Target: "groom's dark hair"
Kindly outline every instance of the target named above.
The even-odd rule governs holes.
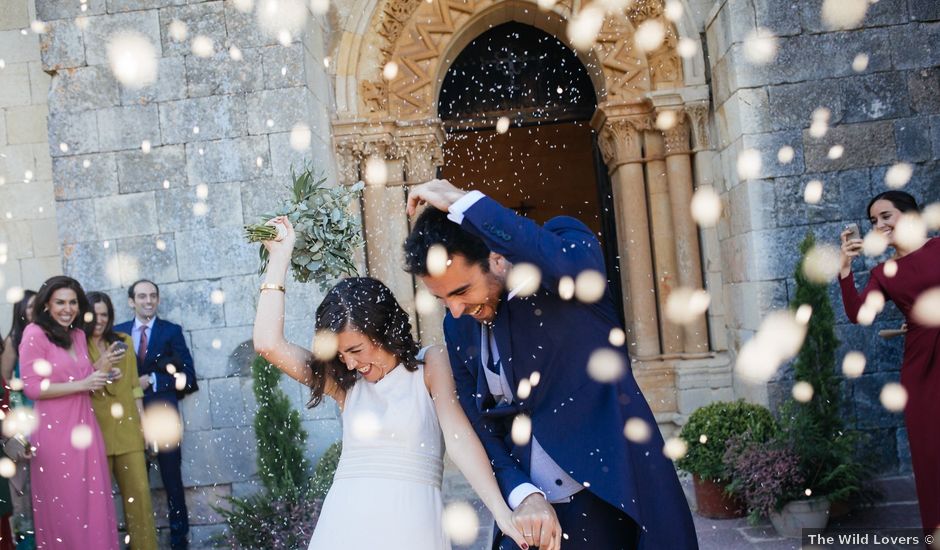
[[[433,207],[427,207],[416,220],[412,229],[403,246],[405,255],[405,270],[413,275],[428,276],[427,257],[429,249],[436,244],[444,245],[449,257],[457,254],[464,256],[469,264],[478,264],[485,273],[489,271],[489,249],[482,239],[466,231],[448,218],[446,213]]]

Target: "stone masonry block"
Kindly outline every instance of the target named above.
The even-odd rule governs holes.
[[[225,315],[225,324],[229,326],[250,325],[254,322],[259,281],[259,276],[255,274],[222,278],[221,287],[227,298],[224,305]],[[225,375],[235,374],[233,371]]]
[[[17,63],[22,63],[39,60],[39,36],[31,32],[24,34],[17,30],[0,30],[0,51],[2,53],[4,61],[8,64]]]
[[[105,16],[89,17],[87,26],[83,32],[83,37],[86,49],[86,59],[88,64],[107,64],[107,45],[115,34],[125,31],[135,31],[146,37],[154,47],[157,57],[163,57],[160,39],[159,19],[156,9],[137,12],[113,14]]]
[[[757,25],[769,29],[777,36],[788,36],[798,34],[802,31],[800,16],[801,0],[759,0],[754,2]]]
[[[242,428],[222,428],[218,429],[187,433],[182,442],[183,470],[183,480],[185,485],[208,485],[238,481],[245,481],[256,475],[257,446],[253,431]]]
[[[320,171],[319,164],[312,155],[312,150],[298,151],[292,148],[290,144],[290,132],[284,132],[269,135],[272,169],[275,180],[283,185],[290,185],[291,181],[290,175],[292,169],[296,172],[300,171],[306,163],[312,163],[315,173]]]
[[[28,69],[31,96],[35,101],[40,102],[47,101],[49,92],[51,88],[51,76],[43,71],[41,62],[29,62]]]
[[[261,49],[263,61],[264,82],[265,88],[271,89],[303,86],[305,83],[304,50],[301,44],[293,44],[288,47],[278,46],[265,47]]]
[[[237,62],[231,58],[227,50],[223,50],[208,58],[201,58],[194,56],[186,56],[186,69],[189,97],[193,98],[206,96],[253,92],[263,89],[265,85],[261,53],[257,48],[242,50],[243,59]]]
[[[116,195],[118,191],[115,157],[113,153],[104,153],[53,158],[55,195],[57,200],[69,200]]]
[[[249,425],[253,418],[249,418],[242,397],[241,387],[244,380],[236,376],[233,378],[216,378],[208,381],[208,387],[210,394],[210,410],[214,428],[245,427]]]
[[[79,280],[85,290],[105,289],[118,287],[120,283],[117,270],[113,268],[116,264],[116,250],[112,247],[105,248],[100,241],[91,241],[64,245],[62,251],[63,273]],[[107,269],[111,265],[113,269]]]
[[[82,10],[82,4],[78,2],[63,2],[60,0],[36,0],[35,4],[36,10],[36,18],[42,21],[49,21],[59,19],[73,19],[80,16],[90,16],[104,14],[106,11],[106,0],[88,0],[86,10]]]
[[[897,375],[890,373],[874,373],[869,375],[865,375],[849,382],[853,389],[853,396],[860,428],[876,428],[899,427],[903,424],[903,416],[897,413],[893,413],[885,409],[880,402],[880,392],[885,384],[891,382],[897,382]]]
[[[4,146],[8,143],[8,139],[6,123],[6,111],[1,109],[0,110],[0,146]]]
[[[257,268],[257,250],[244,240],[242,227],[226,227],[198,231],[177,233],[177,254],[181,280],[188,280],[214,278],[244,274],[255,273]]]
[[[200,379],[231,379],[240,375],[238,363],[229,359],[234,352],[244,353],[245,348],[251,348],[252,325],[248,324],[238,327],[223,327],[192,331],[193,352]],[[237,300],[243,297],[226,295],[227,300]],[[252,296],[257,289],[256,284],[252,291]]]
[[[940,96],[937,92],[940,87],[940,66],[927,69],[922,69],[908,72],[908,89],[910,96],[911,107],[914,112],[922,114],[931,114],[940,113]]]
[[[220,327],[224,325],[223,305],[211,303],[210,296],[211,292],[219,286],[216,282],[207,280],[195,280],[161,285],[161,293],[160,316],[175,322],[183,323],[184,331],[190,331]],[[176,244],[178,261],[181,265],[183,256],[179,252],[181,243],[185,243],[186,237],[192,238],[191,234],[183,237],[176,236]],[[197,363],[197,374],[199,368]]]
[[[920,162],[930,160],[932,156],[930,130],[930,118],[921,116],[894,120],[895,139],[897,146],[897,155],[899,160],[910,162]]]
[[[935,115],[930,117],[932,152],[933,159],[940,159],[940,115]]]
[[[29,81],[28,63],[17,63],[8,65],[2,70],[0,70],[0,108],[26,105],[31,102],[31,91]]]
[[[842,79],[843,93],[845,108],[844,122],[859,122],[908,116],[910,112],[908,93],[906,88],[904,75],[899,72],[864,75]]]
[[[176,101],[159,104],[160,122],[164,143],[170,144],[194,142],[236,137],[245,134],[246,123],[245,100],[239,96],[217,96]]]
[[[55,207],[57,218],[58,239],[65,244],[97,240],[97,233],[93,223],[94,217],[94,199],[83,199],[81,200],[57,201]]]
[[[134,90],[121,87],[121,101],[125,104],[138,104],[142,105],[151,103],[172,101],[185,98],[187,93],[187,86],[185,66],[183,57],[165,57],[158,60],[158,78],[156,82],[139,90]]]
[[[48,107],[42,103],[9,110],[6,114],[6,126],[12,130],[7,137],[7,142],[12,145],[35,143],[45,144],[48,140],[47,125]],[[0,122],[0,131],[4,131],[3,124]],[[0,138],[1,144],[3,138]]]
[[[163,181],[167,181],[172,188],[188,185],[185,170],[185,148],[181,145],[170,145],[159,147],[153,147],[148,154],[139,149],[123,151],[116,153],[117,165],[117,176],[121,193],[129,193],[164,189]]]
[[[769,97],[769,118],[772,129],[777,130],[800,128],[806,128],[811,125],[813,112],[818,108],[823,107],[830,110],[830,125],[836,125],[843,119],[844,103],[841,91],[840,81],[831,79],[826,80],[804,82],[793,84],[787,84],[769,87],[767,92]]]
[[[877,27],[889,25],[898,25],[908,22],[907,0],[880,0],[869,6],[866,16],[861,25],[863,27]],[[829,28],[823,22],[821,16],[823,0],[802,0],[801,14],[803,27],[805,31],[813,33],[829,32]]]
[[[213,41],[216,51],[224,50],[224,45],[226,41],[226,30],[222,1],[212,1],[184,6],[176,6],[166,7],[159,10],[160,28],[162,46],[166,55],[182,56],[191,54],[191,39],[198,35],[206,36]],[[179,20],[187,26],[187,39],[181,42],[176,42],[169,34],[169,26],[173,20]]]
[[[776,215],[777,210],[775,196],[776,181],[783,178],[776,180],[751,180],[742,182],[729,191],[729,199],[728,203],[730,223],[731,234],[742,234],[750,231],[775,227]]]
[[[96,113],[92,111],[81,112],[51,113],[48,119],[49,143],[49,152],[52,157],[62,156],[66,154],[74,155],[91,153],[99,151],[98,129]],[[60,147],[63,143],[67,145],[68,149],[67,153],[62,151]]]
[[[265,177],[271,174],[268,140],[266,136],[251,136],[242,138],[202,143],[189,143],[186,147],[188,177],[191,184],[250,180]]]
[[[896,145],[894,139],[894,124],[890,121],[872,122],[841,125],[831,128],[823,138],[817,139],[809,135],[808,131],[804,132],[804,150],[806,158],[806,167],[808,171],[819,172],[850,169],[859,167],[874,166],[891,163],[895,158]],[[843,145],[844,153],[841,158],[831,160],[828,156],[830,150],[833,145]]]
[[[733,94],[717,110],[716,117],[719,127],[719,135],[723,138],[731,141],[736,140],[741,134],[754,134],[767,131],[773,121],[769,115],[767,90],[764,88],[740,89]]]
[[[913,164],[914,170],[910,181],[903,189],[917,198],[920,204],[924,205],[933,202],[940,201],[940,162],[936,161]],[[871,169],[871,177],[873,185],[873,190],[878,191],[886,190],[885,176],[889,166],[880,166]]]
[[[86,61],[85,46],[82,32],[72,19],[65,20],[51,21],[47,23],[47,31],[40,36],[40,49],[43,68],[47,70],[59,70],[65,68],[84,66]]]
[[[145,140],[150,142],[151,146],[160,146],[161,140],[158,109],[156,105],[148,106],[126,106],[103,109],[97,111],[97,115],[99,138],[99,144],[102,150],[124,150],[139,149]]]
[[[751,135],[745,135],[742,139],[742,145],[744,149],[755,149],[760,152],[762,161],[760,176],[762,178],[778,177],[799,174],[803,172],[804,161],[799,129],[786,131]],[[778,152],[783,146],[789,146],[794,149],[795,155],[792,161],[786,164],[779,161]]]
[[[238,183],[220,183],[210,185],[208,197],[204,200],[197,197],[197,189],[193,187],[180,187],[155,191],[157,210],[160,214],[160,228],[164,231],[192,231],[218,227],[235,226],[239,227],[243,225],[240,187]],[[203,214],[199,214],[194,210],[197,203],[205,204],[208,210]]]
[[[109,196],[98,198],[95,204],[96,220],[99,237],[103,239],[114,239],[133,236],[154,234],[158,233],[158,225],[153,193],[135,193]]]
[[[120,104],[119,85],[108,67],[101,65],[58,70],[53,77],[51,91],[49,95],[49,107],[51,111],[63,113],[112,107]]]
[[[115,241],[120,258],[121,286],[126,288],[135,281],[142,278],[147,278],[159,284],[175,282],[179,280],[176,255],[174,233],[161,234],[122,238]]]
[[[209,407],[210,398],[207,392],[200,391],[187,396],[180,404],[180,411],[183,422],[185,432],[189,432],[201,430],[208,430],[212,428],[210,408]],[[197,380],[201,379],[200,365],[196,361]]]
[[[181,3],[181,0],[107,0],[108,13],[117,13],[130,11],[151,10]]]
[[[278,43],[275,36],[268,36],[261,31],[254,12],[244,13],[237,9],[233,0],[225,0],[224,5],[225,28],[228,37],[232,37],[232,42],[241,49],[245,48],[274,45]]]
[[[281,177],[270,177],[265,179],[252,180],[241,183],[242,197],[241,203],[243,207],[243,218],[246,223],[256,223],[267,215],[276,212],[284,202],[291,198],[290,182]]]
[[[861,169],[817,174],[807,174],[795,177],[779,178],[775,181],[777,223],[779,227],[838,221],[844,219],[846,215],[860,214],[864,210],[871,193],[871,187],[868,169]],[[810,180],[820,180],[823,184],[823,199],[817,204],[807,204],[802,197],[807,184]]]
[[[264,91],[248,94],[247,99],[249,133],[254,135],[261,134],[290,131],[295,124],[306,121],[309,116],[308,101],[308,91],[302,87]]]
[[[57,219],[53,216],[48,218],[41,218],[28,221],[33,242],[33,248],[34,256],[39,257],[54,257],[58,260],[61,253],[58,237],[57,224]]]
[[[940,20],[940,4],[934,0],[909,0],[909,8],[911,19],[922,21],[931,21]]]
[[[27,0],[12,0],[5,3],[4,8],[0,14],[0,30],[16,30],[30,26],[30,7]]]
[[[933,67],[940,65],[940,22],[930,22],[896,26],[891,28],[891,37],[890,46],[896,69],[917,69]]]

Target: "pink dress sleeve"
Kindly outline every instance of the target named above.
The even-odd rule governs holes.
[[[37,360],[51,361],[48,355],[53,344],[48,339],[42,329],[34,324],[29,324],[24,330],[23,336],[19,348],[19,359],[21,376],[24,386],[23,391],[28,398],[34,401],[38,400],[41,392],[40,386],[42,377],[35,373],[35,364]]]
[[[887,301],[888,297],[887,293],[881,284],[880,279],[875,272],[881,267],[879,266],[872,270],[867,284],[860,294],[856,289],[853,273],[839,280],[845,314],[852,323],[857,323],[857,316],[869,293],[876,290],[882,293]]]

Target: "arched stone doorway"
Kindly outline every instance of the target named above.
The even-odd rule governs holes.
[[[661,422],[678,418],[677,387],[690,385],[677,379],[685,372],[712,379],[717,374],[705,321],[689,327],[674,326],[660,313],[674,287],[704,288],[700,236],[688,208],[696,181],[709,182],[711,160],[706,137],[708,98],[701,55],[683,61],[675,51],[681,27],[692,28],[686,19],[674,24],[664,18],[662,0],[637,0],[625,13],[607,16],[593,48],[577,53],[594,87],[596,108],[590,120],[610,183],[626,325],[636,375]],[[365,189],[363,206],[369,273],[386,281],[414,314],[415,281],[401,270],[400,246],[409,229],[404,209],[407,186],[433,178],[443,163],[446,126],[438,115],[438,100],[447,72],[468,44],[491,28],[511,21],[536,28],[568,45],[565,30],[569,18],[581,5],[565,0],[542,12],[533,1],[511,0],[360,0],[336,52],[336,100],[338,112],[332,126],[340,178],[348,184],[361,179],[369,158],[384,159],[389,170],[388,182]],[[657,19],[667,31],[661,48],[644,54],[634,46],[634,29],[648,19]],[[425,342],[439,337],[443,309],[416,316]],[[663,132],[655,127],[656,117],[666,111],[676,116],[677,124]],[[720,301],[720,280],[712,299]],[[398,71],[382,71],[393,62]],[[696,36],[686,29],[682,36]]]

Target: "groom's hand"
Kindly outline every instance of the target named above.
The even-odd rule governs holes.
[[[522,534],[530,547],[537,547],[543,550],[559,550],[561,546],[562,530],[554,509],[541,493],[533,493],[524,499],[513,513],[513,522]]]
[[[423,184],[418,185],[411,189],[408,196],[407,211],[409,216],[413,216],[416,212],[418,207],[426,203],[442,211],[447,212],[450,206],[462,197],[466,192],[455,187],[446,180],[435,179]]]

